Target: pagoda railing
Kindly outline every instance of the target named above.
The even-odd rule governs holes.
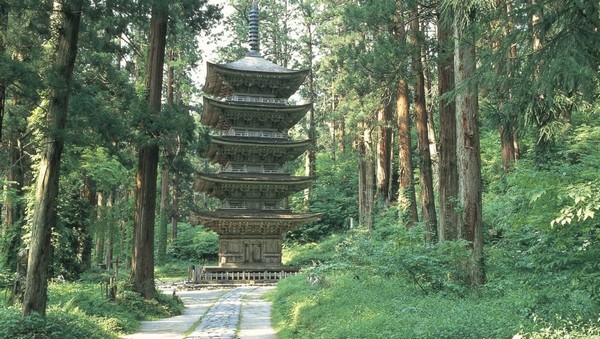
[[[239,269],[221,270],[217,269],[213,270],[210,267],[199,270],[190,269],[188,280],[191,282],[196,283],[237,283],[260,282],[275,282],[290,276],[298,275],[298,269],[293,270],[261,269]]]
[[[221,168],[220,172],[227,173],[285,173],[283,169],[279,166],[261,165],[257,166],[247,165],[235,165],[229,164]]]
[[[262,97],[249,96],[235,95],[227,96],[226,99],[228,101],[242,103],[254,103],[269,104],[286,105],[288,100],[284,98]]]
[[[287,133],[283,133],[274,131],[264,131],[254,130],[238,129],[232,128],[225,131],[221,131],[220,136],[243,136],[248,137],[269,138],[273,138],[284,139],[288,138]]]
[[[285,210],[281,203],[269,202],[247,201],[224,201],[221,207],[223,209],[246,209],[269,210]]]

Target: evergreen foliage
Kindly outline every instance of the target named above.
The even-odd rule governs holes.
[[[273,297],[280,337],[474,337],[600,337],[598,320],[600,299],[600,183],[599,126],[600,4],[596,1],[409,1],[263,0],[261,6],[262,53],[269,60],[291,68],[312,67],[315,86],[301,89],[301,99],[314,100],[314,127],[305,121],[289,134],[299,139],[309,135],[316,137],[316,181],[308,197],[300,193],[288,201],[295,211],[324,213],[320,221],[289,234],[285,246],[287,264],[302,266],[305,274],[282,281]],[[207,131],[199,125],[197,97],[200,92],[195,72],[210,46],[199,45],[197,37],[220,20],[219,8],[200,0],[170,2],[166,66],[173,71],[173,102],[163,104],[159,117],[149,117],[143,85],[151,1],[85,1],[65,132],[55,135],[66,144],[62,155],[60,188],[56,202],[57,221],[52,227],[50,278],[67,280],[69,284],[50,284],[47,318],[34,314],[23,318],[16,307],[0,307],[0,337],[111,337],[133,331],[140,318],[172,315],[155,302],[146,302],[133,293],[123,292],[115,303],[101,298],[97,284],[118,266],[123,274],[131,261],[136,148],[154,141],[162,149],[161,162],[168,166],[170,190],[159,241],[167,264],[179,268],[213,261],[218,251],[217,235],[186,223],[189,210],[212,210],[215,202],[193,192],[193,173],[209,165],[198,158],[207,148]],[[366,131],[374,146],[384,126],[397,135],[396,113],[389,122],[376,119],[382,104],[397,100],[399,81],[413,87],[411,55],[420,52],[424,69],[427,108],[436,137],[440,132],[438,100],[454,100],[457,92],[436,94],[441,56],[434,28],[442,11],[460,8],[457,21],[471,21],[477,52],[477,72],[457,89],[478,85],[482,177],[485,285],[472,289],[464,272],[470,260],[465,241],[436,242],[435,234],[424,231],[422,223],[409,224],[395,199],[372,201],[372,230],[360,225],[359,163],[364,160],[376,161],[382,154],[375,146],[361,153]],[[34,180],[45,145],[46,122],[50,90],[58,78],[52,74],[53,46],[50,0],[0,0],[0,44],[0,87],[4,92],[0,139],[0,287],[8,302],[13,287],[20,281],[19,264],[31,238]],[[212,43],[230,41],[215,61],[231,61],[245,54],[249,0],[231,0],[235,12],[223,22],[226,29],[209,37]],[[401,177],[422,174],[399,173],[398,140],[393,139],[390,190],[396,195]],[[421,45],[406,44],[406,29],[416,4],[421,25]],[[504,132],[516,148],[506,165]],[[305,171],[300,161],[285,165],[298,174]],[[414,143],[408,147],[417,161],[422,156]],[[415,91],[407,92],[407,98],[412,104]],[[175,228],[169,237],[167,222]],[[81,278],[94,283],[73,283]]]

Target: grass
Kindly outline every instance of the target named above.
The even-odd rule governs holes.
[[[188,276],[188,271],[191,265],[188,262],[170,261],[163,265],[155,268],[155,280],[163,282],[173,282],[185,280]]]
[[[563,286],[546,286],[540,289],[521,283],[513,277],[502,278],[491,274],[493,280],[482,288],[460,295],[443,290],[426,293],[401,275],[356,274],[362,268],[351,264],[335,264],[336,258],[332,256],[333,260],[315,268],[312,264],[307,266],[304,273],[281,281],[276,290],[268,295],[273,304],[273,321],[280,339],[293,338],[514,338],[600,338],[600,306],[588,296]],[[315,245],[307,245],[298,250],[302,258],[310,258],[310,250],[319,251],[323,248]],[[312,284],[307,280],[310,274],[319,276],[319,284]]]

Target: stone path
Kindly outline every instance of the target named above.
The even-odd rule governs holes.
[[[271,303],[260,299],[264,293],[274,288],[273,286],[247,286],[230,289],[196,290],[192,291],[178,291],[177,295],[181,298],[186,307],[182,315],[155,321],[148,321],[142,322],[140,332],[123,337],[127,339],[164,339],[178,339],[182,338],[195,339],[219,338],[228,339],[272,339],[276,338],[270,319],[271,311]],[[164,293],[172,294],[172,290],[164,290]]]

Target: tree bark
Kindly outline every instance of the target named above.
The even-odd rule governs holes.
[[[433,231],[437,224],[437,220],[435,208],[433,184],[433,177],[429,145],[428,122],[428,117],[426,109],[424,79],[423,68],[421,60],[421,47],[422,43],[417,6],[414,6],[412,19],[410,25],[410,40],[413,47],[412,67],[413,75],[415,79],[414,92],[414,102],[418,140],[418,144],[420,159],[420,175],[421,199],[422,211],[423,215],[422,219],[425,224],[425,231]]]
[[[483,233],[482,210],[482,184],[480,150],[479,129],[478,94],[477,84],[472,80],[476,70],[475,38],[470,29],[472,25],[470,21],[466,22],[461,9],[455,12],[454,30],[455,48],[454,59],[455,83],[462,88],[457,94],[456,99],[457,141],[457,152],[459,183],[459,202],[462,209],[459,220],[459,237],[468,241],[471,247],[472,255],[467,272],[472,286],[477,286],[483,284],[485,280],[483,261]],[[475,10],[471,9],[468,17],[472,18]]]
[[[23,160],[24,154],[19,136],[19,131],[14,130],[15,126],[11,126],[6,134],[8,139],[6,142],[8,154],[9,167],[6,173],[6,188],[11,191],[12,198],[7,197],[4,199],[6,212],[5,227],[7,231],[6,233],[5,246],[3,249],[5,262],[6,267],[16,269],[18,253],[22,240],[21,241],[23,223],[25,216],[25,210],[22,198],[24,195],[23,187],[25,186],[24,172],[25,173]]]
[[[377,151],[376,182],[376,191],[377,197],[381,199],[386,205],[389,204],[391,196],[390,191],[391,168],[392,142],[392,133],[391,124],[393,113],[393,101],[391,97],[387,97],[382,100],[384,101],[378,111],[377,115],[379,135],[376,146]]]
[[[168,202],[169,192],[169,164],[167,163],[167,159],[163,159],[161,175],[161,185],[160,208],[159,232],[158,236],[157,253],[157,264],[163,264],[166,260],[167,238],[167,231],[169,219],[169,206]]]
[[[405,217],[403,218],[408,228],[412,227],[414,223],[418,221],[418,217],[414,178],[414,168],[411,149],[412,148],[411,125],[408,86],[404,78],[398,80],[395,99],[395,109],[397,117],[398,135],[398,161],[399,165],[398,174],[399,185],[398,192],[398,199],[399,205]],[[397,43],[402,45],[406,44],[406,33],[404,17],[405,10],[403,1],[399,0],[396,3],[396,12],[394,25],[394,30]]]
[[[5,38],[7,34],[8,30],[8,5],[6,0],[0,0],[0,55],[4,55],[6,50],[6,42]],[[5,112],[6,92],[6,83],[2,80],[0,83],[0,145],[3,140],[3,130],[4,132],[3,124]]]
[[[440,97],[439,104],[440,126],[440,164],[439,168],[440,174],[439,208],[438,241],[457,240],[458,215],[457,210],[458,186],[458,178],[456,152],[456,105],[449,99],[444,97],[454,90],[454,58],[452,45],[453,41],[452,13],[448,11],[442,11],[437,23],[438,29],[438,88]]]
[[[92,265],[92,257],[93,237],[90,228],[90,223],[86,224],[85,240],[82,247],[81,252],[81,259],[84,269],[90,269]],[[89,206],[93,207],[97,205],[97,197],[96,192],[91,189],[88,183],[86,183],[82,191],[82,196],[85,201],[87,201]],[[93,220],[94,217],[96,217],[96,213],[94,209],[90,207],[90,211],[87,216],[88,220]]]
[[[116,192],[112,192],[107,201],[106,217],[107,221],[106,225],[106,237],[105,248],[104,263],[109,270],[112,266],[113,258],[114,234],[114,229],[115,227],[114,222],[116,221],[113,216],[113,210],[115,202],[115,198]]]
[[[51,232],[56,223],[56,202],[58,197],[60,164],[64,144],[63,137],[68,109],[68,105],[72,84],[72,78],[77,51],[78,36],[83,0],[65,0],[57,2],[60,18],[55,58],[55,80],[51,89],[50,99],[46,119],[48,133],[45,138],[45,148],[42,154],[37,181],[28,261],[22,312],[26,315],[36,312],[44,315],[46,310],[48,278],[48,270],[51,253]]]
[[[411,122],[410,117],[408,91],[408,87],[405,81],[401,80],[398,84],[398,88],[396,102],[396,109],[398,129],[399,160],[399,189],[398,200],[402,211],[408,214],[407,227],[412,227],[413,223],[418,222],[418,217],[414,177],[414,168],[411,149],[412,139],[410,131]]]
[[[175,170],[173,175],[172,196],[172,203],[171,226],[171,236],[173,242],[177,239],[178,231],[179,209],[179,172]]]
[[[374,179],[374,166],[372,156],[372,149],[371,130],[363,123],[363,133],[359,138],[358,145],[359,155],[358,153],[359,189],[359,219],[361,224],[370,230],[372,229],[372,221],[373,191],[374,187],[373,183]]]
[[[139,147],[138,162],[134,227],[134,242],[131,279],[132,289],[147,299],[153,298],[155,294],[154,279],[154,234],[156,191],[156,183],[158,167],[159,147],[152,132],[149,132],[147,143]],[[152,7],[152,12],[146,81],[149,115],[158,115],[161,107],[161,94],[163,79],[163,69],[165,53],[166,35],[168,16],[168,4],[160,0],[154,0]]]
[[[172,149],[167,147],[163,151],[163,158],[161,174],[161,187],[159,219],[159,228],[157,250],[157,264],[164,264],[166,260],[167,245],[168,239],[168,225],[170,220],[169,205],[169,190],[170,168],[172,165],[172,160],[174,157]],[[166,93],[168,105],[173,105],[175,100],[175,76],[174,67],[170,64],[167,70],[167,89]],[[175,54],[173,50],[169,50],[169,61],[174,62],[175,58]]]
[[[96,197],[96,218],[98,225],[101,225],[101,227],[97,227],[96,234],[96,242],[95,246],[96,260],[96,264],[99,265],[103,264],[105,250],[104,249],[106,235],[107,229],[105,221],[106,219],[106,207],[106,200],[104,196],[103,192],[97,192]]]
[[[368,230],[372,230],[372,216],[374,200],[374,181],[375,177],[373,155],[372,142],[371,129],[366,127],[363,133],[365,165],[365,204],[364,225]]]
[[[304,25],[306,29],[307,37],[306,43],[307,45],[307,52],[306,59],[308,63],[308,68],[309,72],[307,78],[309,101],[314,104],[315,100],[314,71],[313,31],[312,20],[312,10],[309,3],[309,5],[301,6],[304,14]],[[306,125],[308,133],[308,137],[312,142],[310,148],[306,151],[305,166],[305,176],[316,176],[316,137],[315,114],[314,106],[311,106],[306,115]],[[311,188],[307,188],[305,191],[305,202],[310,199]]]

